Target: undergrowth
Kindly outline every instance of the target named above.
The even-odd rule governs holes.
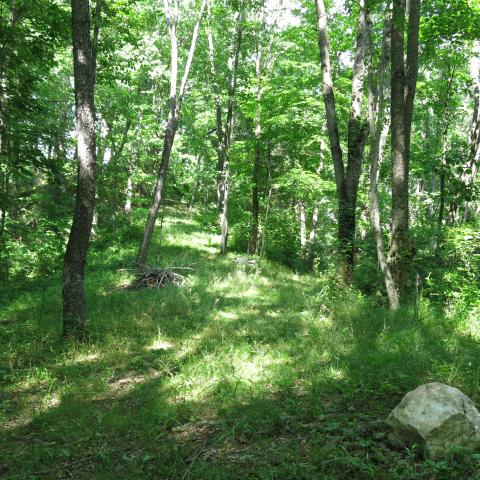
[[[86,280],[89,324],[87,341],[82,344],[61,342],[61,282],[58,273],[38,282],[12,282],[3,289],[0,316],[1,423],[0,472],[1,478],[152,479],[423,479],[479,478],[480,456],[459,452],[441,463],[423,459],[416,449],[396,450],[387,441],[384,419],[406,392],[426,382],[439,381],[459,388],[478,403],[479,399],[479,339],[476,331],[456,316],[447,316],[423,300],[417,319],[409,308],[393,314],[380,307],[374,299],[337,285],[332,274],[300,275],[264,259],[260,267],[234,264],[235,255],[217,256],[217,237],[202,232],[194,219],[171,208],[167,215],[161,240],[157,235],[149,258],[152,266],[190,266],[184,286],[129,292],[122,287],[128,283],[143,214],[114,236],[116,242],[93,241]]]

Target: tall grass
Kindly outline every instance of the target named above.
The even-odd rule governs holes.
[[[117,234],[115,243],[94,241],[87,274],[88,338],[84,344],[61,343],[61,289],[58,275],[38,286],[9,285],[0,313],[1,420],[3,427],[0,455],[1,478],[31,478],[292,479],[377,479],[478,478],[479,456],[464,453],[442,463],[423,460],[415,449],[395,450],[387,441],[383,420],[407,391],[432,380],[454,385],[479,402],[479,340],[474,331],[458,319],[447,317],[423,301],[417,320],[408,308],[393,314],[379,307],[374,299],[338,286],[331,274],[299,275],[269,261],[262,262],[261,271],[233,263],[234,255],[217,257],[217,238],[200,232],[199,224],[186,213],[169,211],[160,244],[158,235],[150,257],[152,264],[167,266],[191,265],[185,286],[158,290],[124,291],[136,249],[140,220]]]

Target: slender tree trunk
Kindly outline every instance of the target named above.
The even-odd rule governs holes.
[[[272,56],[272,52],[275,36],[271,35],[265,54],[264,53],[263,41],[265,32],[266,24],[265,20],[266,16],[266,11],[264,7],[259,21],[260,25],[257,41],[257,49],[255,61],[257,96],[257,109],[255,121],[255,150],[253,167],[252,172],[252,218],[251,231],[249,245],[249,254],[257,254],[258,247],[260,204],[260,178],[262,154],[262,102],[264,91],[262,80],[262,71],[267,72],[272,65],[273,61]],[[273,23],[276,25],[277,19],[275,18]],[[278,3],[282,6],[283,0]]]
[[[326,11],[323,0],[316,0],[319,38],[319,44],[322,67],[323,91],[331,153],[333,159],[338,203],[339,272],[346,282],[350,283],[355,260],[356,202],[364,148],[367,137],[367,123],[362,119],[363,90],[365,71],[365,60],[368,42],[367,29],[367,15],[364,0],[360,0],[360,9],[358,21],[358,29],[353,69],[351,107],[348,128],[348,161],[346,171],[343,160],[343,154],[340,142],[330,61]]]
[[[78,166],[77,185],[74,216],[64,260],[63,283],[63,336],[80,339],[84,337],[86,320],[84,283],[84,272],[93,218],[95,201],[96,164],[94,86],[95,65],[93,61],[90,33],[90,13],[88,0],[72,0],[72,29],[77,136],[78,136]]]
[[[410,0],[410,7],[407,54],[407,74],[405,73],[404,54],[405,6],[404,0],[394,0],[391,35],[391,123],[392,145],[392,232],[388,262],[392,273],[398,297],[402,297],[409,266],[414,254],[414,249],[409,236],[409,160],[410,138],[418,63],[418,30],[420,9],[418,0]]]
[[[450,101],[452,85],[455,72],[455,68],[453,66],[449,66],[449,70],[447,80],[447,87],[444,108],[444,122],[442,136],[441,170],[440,175],[440,200],[437,224],[437,234],[435,250],[435,255],[440,256],[440,246],[446,199],[446,178],[447,162],[448,140],[448,135],[450,119],[449,105]]]
[[[122,137],[119,144],[114,148],[112,148],[112,156],[111,161],[115,162],[117,160],[121,157],[122,154],[128,139],[128,134],[131,127],[132,122],[131,119],[127,119],[122,133]]]
[[[176,134],[181,107],[197,43],[200,26],[208,0],[203,0],[198,18],[193,31],[189,52],[185,66],[184,72],[177,94],[178,72],[178,49],[177,30],[179,11],[179,0],[174,0],[174,7],[171,9],[169,5],[169,0],[164,0],[164,7],[167,18],[167,22],[171,46],[170,94],[169,97],[169,111],[167,123],[164,136],[164,141],[157,181],[154,190],[152,202],[144,231],[144,233],[137,257],[136,264],[141,266],[145,265],[158,213],[163,200],[164,192],[170,157]]]
[[[233,135],[233,129],[235,102],[235,98],[237,83],[237,75],[241,48],[243,33],[243,10],[244,6],[242,1],[239,11],[235,13],[235,27],[232,33],[232,37],[230,53],[228,61],[228,103],[226,121],[224,131],[223,146],[223,150],[221,158],[223,165],[222,171],[217,170],[220,174],[219,199],[220,197],[220,221],[221,239],[220,254],[225,255],[227,251],[228,237],[228,201],[230,186],[230,173],[231,147]]]
[[[200,176],[202,168],[202,157],[201,155],[197,155],[196,160],[196,178],[189,204],[189,213],[193,212],[193,207],[196,196],[198,191],[200,187]]]
[[[131,213],[132,208],[133,186],[132,175],[129,173],[127,181],[126,196],[125,204],[124,206],[124,210],[125,214],[130,215]]]
[[[0,230],[0,237],[2,236],[5,230],[8,195],[8,186],[9,178],[8,165],[5,161],[6,155],[5,149],[6,143],[6,131],[4,110],[5,108],[5,87],[3,75],[3,65],[0,64],[0,189],[0,209],[1,213]]]
[[[234,112],[233,97],[230,98],[227,113],[227,121],[225,131],[223,161],[223,168],[221,176],[220,189],[220,217],[221,239],[221,243],[220,254],[225,255],[227,250],[228,236],[228,201],[230,186],[230,170],[231,146],[233,131],[233,118]]]
[[[267,244],[268,224],[270,208],[272,199],[273,189],[271,166],[271,138],[269,133],[268,140],[267,169],[268,177],[268,194],[266,200],[265,214],[264,218],[262,231],[262,235],[260,239],[260,245],[258,251],[258,255],[257,274],[260,270],[261,264],[263,254],[265,250]]]
[[[9,189],[10,177],[10,173],[7,166],[6,170],[2,176],[2,196],[0,199],[0,208],[1,212],[0,229],[0,240],[3,235],[5,231],[6,219],[8,209]]]
[[[252,175],[252,218],[251,231],[249,245],[249,254],[255,254],[257,249],[259,226],[259,209],[260,211],[259,198],[260,168],[261,160],[261,135],[262,131],[261,116],[261,105],[263,94],[263,90],[261,78],[263,48],[262,47],[262,31],[264,19],[262,14],[260,31],[258,37],[258,41],[257,52],[255,61],[257,89],[257,109],[255,121],[255,151]]]
[[[374,73],[371,64],[372,59],[370,54],[369,105],[370,151],[370,189],[369,193],[370,207],[370,218],[375,240],[378,262],[385,286],[390,309],[395,311],[399,306],[399,300],[390,269],[387,263],[381,225],[381,219],[380,204],[378,196],[378,183],[380,166],[383,156],[384,149],[390,127],[390,122],[385,120],[385,102],[384,95],[386,70],[389,60],[389,37],[390,21],[386,20],[383,33],[381,59],[376,74],[377,87],[374,91]]]
[[[416,86],[418,70],[419,34],[421,0],[408,0],[408,25],[407,48],[405,83],[405,115],[404,119],[405,147],[405,153],[407,172],[407,184],[409,171],[411,135]]]
[[[257,252],[259,229],[259,220],[260,208],[259,193],[260,173],[261,147],[259,142],[257,139],[255,147],[255,154],[252,177],[252,221],[249,245],[249,254],[254,254]]]
[[[210,1],[208,4],[208,21],[207,36],[209,51],[209,55],[210,71],[213,91],[215,104],[216,132],[216,136],[215,149],[217,153],[216,174],[216,184],[217,204],[220,211],[221,205],[221,192],[222,176],[224,160],[224,150],[223,141],[224,137],[222,111],[222,106],[220,92],[216,70],[215,61],[215,52],[213,34],[211,23]]]
[[[311,228],[309,238],[309,250],[307,262],[307,267],[310,272],[314,273],[315,251],[315,247],[317,235],[318,220],[319,210],[318,205],[318,201],[319,200],[315,199],[313,205],[312,217]]]
[[[472,119],[470,138],[470,158],[462,175],[461,181],[467,186],[468,190],[472,190],[478,171],[478,166],[480,162],[480,41],[475,41],[474,46],[471,68],[471,72],[474,86],[474,109]],[[471,203],[468,199],[464,205],[463,221],[467,222],[470,218],[472,212]]]
[[[306,256],[307,239],[306,234],[306,220],[305,203],[302,201],[297,201],[295,204],[295,210],[297,218],[299,225],[300,247],[301,253],[301,257],[305,262]]]

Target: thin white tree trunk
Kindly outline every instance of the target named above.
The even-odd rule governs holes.
[[[380,204],[378,196],[378,186],[379,172],[384,150],[390,127],[389,119],[385,119],[385,102],[384,95],[386,70],[389,59],[389,34],[390,22],[386,20],[383,33],[381,59],[376,74],[377,88],[374,92],[374,79],[373,70],[370,65],[369,80],[369,108],[370,150],[370,189],[369,193],[370,207],[370,218],[375,240],[378,262],[386,290],[390,309],[395,310],[399,308],[399,301],[391,271],[387,262],[382,232]]]
[[[319,200],[315,199],[313,204],[312,219],[311,228],[309,238],[309,252],[308,257],[307,266],[310,272],[314,272],[315,248],[316,241],[317,235],[318,219],[319,211],[318,205],[318,201]]]
[[[183,76],[177,94],[178,82],[178,47],[177,30],[179,14],[179,0],[174,0],[173,7],[170,7],[169,0],[163,0],[171,46],[171,58],[169,108],[168,118],[164,136],[164,142],[160,166],[156,184],[154,190],[152,202],[145,228],[143,237],[136,260],[137,265],[142,265],[146,262],[155,224],[163,198],[170,157],[174,142],[182,103],[197,43],[200,25],[206,8],[207,0],[203,0],[196,24],[193,31],[191,42]]]

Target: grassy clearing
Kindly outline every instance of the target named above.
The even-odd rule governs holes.
[[[455,385],[479,403],[479,339],[475,331],[423,304],[418,322],[409,310],[393,315],[357,293],[338,288],[327,274],[314,277],[297,274],[266,261],[257,275],[252,267],[233,264],[233,256],[218,257],[215,237],[200,233],[200,226],[185,214],[169,212],[161,247],[155,244],[150,263],[164,266],[193,265],[183,288],[168,287],[157,291],[125,291],[120,288],[128,279],[128,272],[118,271],[130,265],[137,246],[135,231],[108,245],[95,240],[87,278],[89,334],[86,344],[63,344],[59,339],[61,328],[61,291],[58,277],[43,285],[9,285],[0,311],[1,369],[0,415],[3,426],[0,453],[1,478],[51,478],[106,479],[129,478],[194,479],[385,479],[478,478],[479,456],[460,453],[446,462],[423,461],[414,450],[393,450],[386,439],[383,419],[407,391],[430,380]]]

